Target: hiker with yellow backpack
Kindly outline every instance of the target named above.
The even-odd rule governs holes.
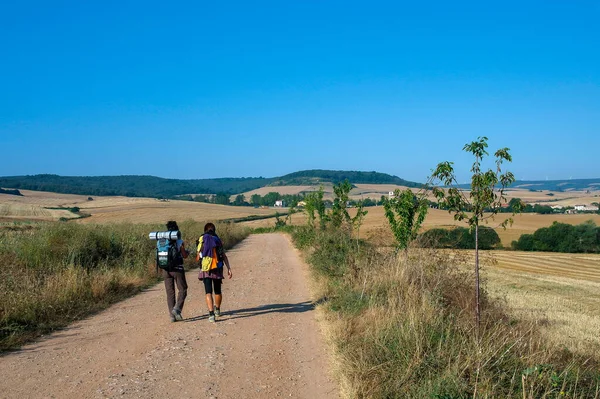
[[[227,266],[227,275],[230,280],[232,277],[232,273],[228,258],[225,253],[221,239],[216,235],[216,226],[212,223],[207,223],[204,227],[204,234],[198,239],[196,261],[200,263],[201,269],[199,273],[198,279],[204,283],[206,298],[205,298],[209,313],[209,322],[215,322],[215,318],[221,316],[222,291],[221,288],[223,277],[223,265]],[[214,292],[214,301],[213,298],[213,290]]]

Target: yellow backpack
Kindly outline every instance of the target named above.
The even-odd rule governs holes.
[[[212,249],[212,256],[207,256],[201,257],[202,251],[203,240],[204,236],[201,236],[198,243],[196,261],[200,263],[202,271],[208,272],[213,269],[218,269],[219,265],[216,247]]]

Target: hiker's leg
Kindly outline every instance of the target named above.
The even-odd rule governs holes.
[[[213,283],[214,283],[215,303],[215,307],[220,308],[221,306],[222,299],[222,295],[221,286],[222,280],[218,279],[215,279]]]
[[[175,286],[174,279],[173,275],[165,270],[162,270],[166,292],[167,298],[168,310],[170,315],[172,310],[175,305]]]
[[[203,281],[206,295],[205,296],[207,307],[210,313],[214,311],[213,299],[212,294],[213,290],[212,289],[212,285],[213,279],[208,278],[204,278]]]
[[[180,312],[183,308],[184,304],[187,294],[187,288],[188,288],[186,280],[185,272],[172,273],[175,275],[175,283],[176,281],[178,291],[177,300],[175,306]]]

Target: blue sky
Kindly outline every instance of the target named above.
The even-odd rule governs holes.
[[[490,153],[501,147],[510,147],[514,161],[507,167],[520,179],[600,178],[597,156],[600,144],[600,3],[596,1],[414,2],[286,1],[169,2],[82,1],[62,2],[0,2],[0,176],[46,173],[65,175],[149,175],[177,178],[276,176],[304,169],[373,170],[423,182],[438,162],[454,161],[460,179],[467,179],[471,160],[461,148],[481,135],[489,137]]]

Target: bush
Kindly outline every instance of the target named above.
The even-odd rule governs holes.
[[[513,241],[511,245],[513,249],[525,251],[542,251],[572,253],[600,253],[600,228],[591,220],[576,226],[555,222],[549,227],[537,229],[533,234],[524,234],[517,241]]]
[[[438,228],[428,230],[420,235],[418,239],[418,246],[425,248],[437,248],[460,249],[475,249],[475,232],[463,227],[457,227],[451,230]],[[501,241],[495,230],[486,226],[480,226],[478,231],[479,245],[479,249],[487,250],[497,248]]]

